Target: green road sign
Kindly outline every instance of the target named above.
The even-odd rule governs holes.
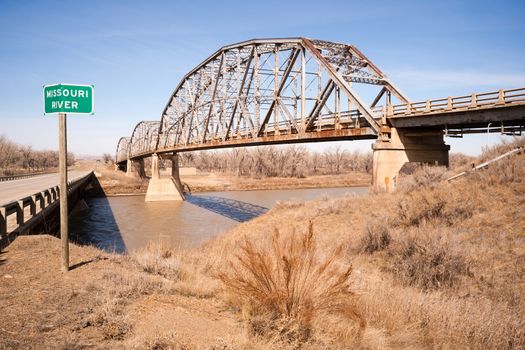
[[[44,86],[43,94],[44,96],[44,114],[62,113],[89,114],[94,114],[94,87],[91,85],[65,84],[56,84],[54,85],[48,85]]]

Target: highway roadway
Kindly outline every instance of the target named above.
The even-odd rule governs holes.
[[[51,174],[40,175],[29,178],[0,182],[0,206],[16,200],[18,200],[38,192],[42,191],[59,184],[59,173],[53,173]],[[90,173],[90,171],[82,171],[75,170],[71,171],[68,171],[68,182],[82,177]]]

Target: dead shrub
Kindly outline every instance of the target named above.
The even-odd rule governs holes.
[[[438,184],[444,179],[444,175],[446,172],[446,167],[442,166],[433,166],[425,164],[414,166],[414,167],[403,172],[403,168],[400,172],[400,174],[396,189],[400,191],[407,192],[424,188],[432,188]],[[410,163],[407,163],[408,167],[406,168],[410,168]]]
[[[159,277],[155,277],[146,275],[138,275],[128,272],[117,272],[109,271],[103,274],[103,278],[111,282],[105,291],[108,297],[114,297],[120,300],[125,301],[129,299],[132,299],[157,292],[163,292],[165,286],[163,282],[159,281]]]
[[[101,328],[104,338],[107,339],[122,340],[131,329],[131,327],[126,317],[122,315],[119,298],[112,298],[110,299],[106,299],[104,303],[91,315],[84,326],[96,326]]]
[[[156,274],[167,278],[178,279],[180,276],[180,261],[175,255],[172,249],[163,242],[155,241],[156,242],[151,242],[144,248],[133,253],[132,257],[137,264],[147,273]]]
[[[259,314],[250,318],[248,325],[248,329],[251,336],[255,336],[271,338],[277,342],[284,341],[293,347],[298,347],[308,341],[311,335],[311,329],[310,325],[304,324],[299,322],[295,319],[290,317],[273,314]]]
[[[439,230],[434,231],[430,228],[424,227],[418,229],[414,232],[407,233],[401,236],[389,250],[392,261],[391,270],[397,276],[406,284],[419,287],[425,289],[435,289],[446,286],[450,287],[463,275],[470,275],[469,264],[466,257],[456,250],[448,243]]]
[[[522,184],[525,177],[525,157],[522,156],[518,157],[515,156],[490,164],[487,169],[483,169],[474,173],[472,177],[472,181],[490,186],[494,186],[501,185],[505,186]]]
[[[286,209],[295,209],[300,208],[305,206],[305,202],[304,200],[294,199],[290,199],[292,200],[284,201],[277,201],[273,209],[271,210],[276,211]]]
[[[525,135],[520,137],[513,137],[509,139],[501,139],[501,142],[491,147],[483,147],[482,154],[479,158],[479,162],[481,163],[497,157],[502,154],[510,151],[521,146],[525,145]]]
[[[289,343],[303,342],[310,337],[312,319],[324,312],[336,312],[351,308],[348,303],[349,298],[353,296],[350,287],[351,266],[340,266],[342,247],[338,248],[330,254],[322,255],[317,248],[311,221],[305,234],[297,234],[294,230],[290,235],[282,237],[277,228],[271,237],[258,244],[246,237],[240,245],[240,253],[236,255],[236,260],[230,262],[228,271],[219,273],[219,277],[227,291],[231,292],[242,303],[250,308],[252,317],[250,327],[253,333],[268,336],[277,336]]]
[[[449,168],[456,171],[459,169],[466,168],[470,168],[472,164],[476,161],[476,157],[463,154],[464,153],[452,153],[452,151],[449,155]]]
[[[468,218],[472,215],[474,208],[474,204],[465,195],[458,199],[457,192],[455,196],[449,192],[447,187],[439,187],[441,188],[430,189],[411,192],[404,195],[400,198],[397,204],[397,216],[394,224],[407,227],[410,226],[417,226],[434,221],[450,226],[460,220]]]
[[[439,192],[436,196],[433,191],[420,191],[418,192],[412,192],[401,198],[398,202],[398,216],[399,224],[406,226],[416,226],[433,219],[440,217],[445,207],[447,201],[445,196],[441,196]]]
[[[359,244],[359,251],[365,253],[371,254],[377,251],[381,251],[385,249],[390,243],[392,239],[388,225],[385,221],[379,221],[375,218],[374,221],[369,221],[366,227],[366,231],[362,237]]]
[[[108,321],[102,325],[102,332],[105,339],[122,340],[128,334],[131,329],[130,324],[126,321],[124,317],[120,315],[113,319]]]
[[[157,334],[145,336],[134,341],[134,343],[130,345],[132,349],[137,349],[144,350],[142,349],[153,350],[190,350],[195,348],[189,345],[185,342],[181,341],[174,332],[171,333],[161,334]]]

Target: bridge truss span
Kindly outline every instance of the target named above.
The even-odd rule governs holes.
[[[138,160],[156,154],[166,154],[205,149],[305,142],[365,139],[375,139],[391,145],[393,129],[422,128],[447,135],[477,132],[489,126],[505,131],[522,132],[525,122],[525,89],[502,90],[443,99],[412,102],[389,80],[387,76],[354,45],[303,38],[284,38],[280,39],[256,39],[222,47],[185,75],[170,96],[158,121],[142,121],[136,125],[131,137],[121,137],[117,146],[117,163],[122,164],[127,160]]]
[[[170,97],[162,113],[155,145],[132,135],[129,156],[133,158],[139,155],[200,149],[294,142],[305,142],[344,139],[376,138],[380,128],[380,120],[384,110],[377,105],[383,97],[389,101],[392,96],[402,103],[408,103],[407,99],[378,68],[353,45],[301,38],[259,39],[247,41],[221,48],[184,76]],[[356,88],[366,85],[375,97],[373,103],[366,103]],[[122,161],[124,152],[118,148],[118,161]],[[151,133],[142,135],[146,138],[151,137]]]

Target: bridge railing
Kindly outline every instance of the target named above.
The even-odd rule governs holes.
[[[309,124],[308,119],[304,120],[305,124],[309,125],[308,132],[312,132],[324,130],[359,128],[363,123],[367,123],[362,114],[356,109],[351,110],[345,110],[336,112],[330,111],[326,113],[320,114]],[[296,133],[302,128],[301,123],[304,121],[300,118],[291,118],[293,119],[281,120],[276,123],[269,121],[264,130],[261,136],[265,137],[277,134],[282,135]],[[235,140],[240,139],[252,139],[259,128],[259,125],[255,125],[253,129],[242,127],[237,130],[232,130],[229,135],[229,139]],[[163,146],[164,142],[160,142],[160,149],[155,149],[156,143],[149,143],[149,147],[143,148],[139,147],[137,151],[129,153],[129,156],[134,159],[150,156],[153,152],[161,152],[164,150]],[[384,106],[377,106],[372,109],[373,117],[378,120],[384,115],[385,111]],[[128,154],[127,153],[117,153],[116,163],[120,163],[128,160]],[[222,140],[221,136],[212,136],[205,142],[216,142]],[[166,147],[165,149],[170,149],[170,147]]]
[[[57,205],[59,200],[60,195],[59,186],[57,185],[30,195],[20,199],[4,204],[0,206],[0,247],[8,234],[17,230],[36,216],[49,207]],[[68,193],[75,190],[92,176],[92,172],[82,177],[68,182]],[[26,221],[26,208],[29,208],[29,216]]]
[[[48,171],[44,172],[41,172],[24,174],[12,175],[8,175],[0,176],[0,182],[7,181],[22,179],[28,178],[36,176],[41,175],[56,173],[56,171]]]
[[[519,89],[500,90],[492,92],[482,93],[431,100],[401,104],[397,105],[392,105],[387,108],[387,116],[391,117],[408,116],[415,114],[428,113],[478,108],[516,103],[525,103],[525,88],[517,88]]]

